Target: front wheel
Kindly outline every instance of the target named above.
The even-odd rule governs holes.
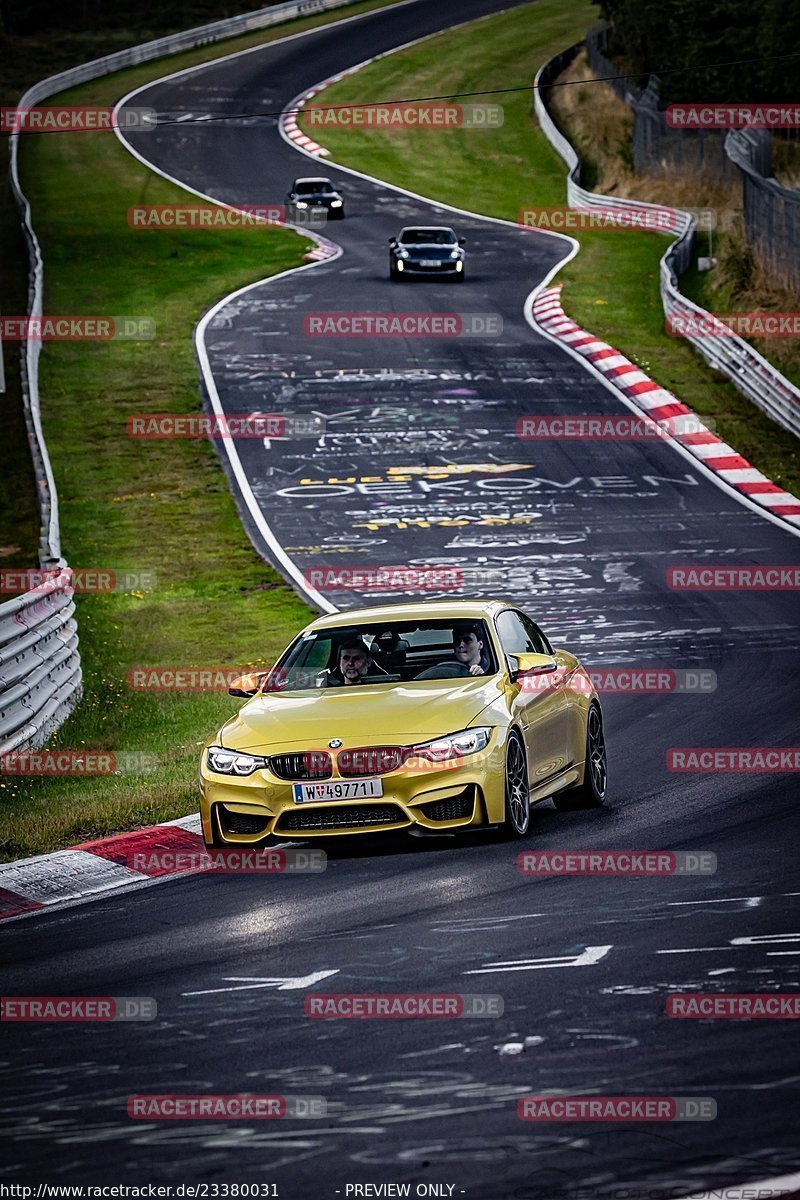
[[[530,798],[525,751],[520,735],[516,731],[512,731],[508,739],[506,754],[505,781],[505,810],[504,831],[510,838],[522,838],[527,834],[530,822]]]
[[[587,721],[586,751],[583,781],[580,785],[553,797],[554,806],[561,811],[598,807],[604,804],[607,792],[607,759],[602,716],[599,706],[593,702],[590,708]]]

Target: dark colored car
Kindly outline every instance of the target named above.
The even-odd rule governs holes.
[[[345,214],[343,197],[328,178],[320,177],[304,177],[295,180],[286,198],[286,204],[290,214],[296,217],[315,209],[324,209],[330,219],[343,219]]]
[[[450,227],[405,227],[398,236],[389,239],[390,250],[389,267],[391,280],[397,281],[410,276],[446,276],[462,282],[465,274],[464,238],[459,238]]]

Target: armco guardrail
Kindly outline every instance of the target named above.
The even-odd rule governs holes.
[[[24,595],[0,604],[0,754],[40,746],[76,705],[81,695],[81,669],[70,576],[61,554],[57,493],[41,422],[38,375],[41,341],[29,340],[22,358],[22,396],[37,485],[41,519],[39,558],[41,567],[60,569],[59,577]],[[21,98],[17,107],[30,108],[66,89],[134,65],[274,25],[290,19],[348,6],[356,0],[293,0],[232,17],[116,52],[44,79],[30,88]],[[28,253],[29,267],[28,312],[33,318],[43,314],[43,262],[28,203],[19,180],[18,135],[13,132],[10,138],[10,186],[19,210]]]
[[[74,706],[80,693],[81,673],[70,570],[65,568],[32,591],[0,605],[0,757],[13,751],[42,745],[52,731],[60,725]]]
[[[688,320],[704,331],[702,335],[682,334],[713,368],[725,375],[743,394],[780,425],[800,437],[800,391],[748,343],[722,326],[719,335],[706,333],[714,324],[713,316],[684,296],[678,288],[678,278],[691,264],[696,223],[692,214],[673,208],[675,224],[667,231],[675,238],[660,261],[660,290],[665,317],[676,320],[679,327]],[[569,64],[581,48],[580,43],[572,46],[546,63],[537,73],[534,84],[534,109],[543,133],[568,166],[567,191],[568,204],[574,208],[624,209],[630,212],[665,211],[663,206],[590,192],[579,185],[580,160],[574,149],[557,127],[548,112],[542,92]]]

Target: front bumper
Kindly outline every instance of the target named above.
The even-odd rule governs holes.
[[[206,765],[204,752],[200,773],[201,802],[200,807],[205,840],[230,845],[256,845],[270,837],[302,839],[409,829],[434,833],[499,823],[503,819],[504,797],[504,747],[499,745],[496,730],[485,750],[449,764],[420,764],[418,760],[379,777],[383,784],[383,796],[367,799],[296,803],[293,797],[292,784],[277,778],[269,769],[254,772],[250,777],[234,778],[213,773]],[[343,780],[334,770],[331,783]]]
[[[400,259],[394,258],[395,266],[402,261],[402,275],[407,276],[417,275],[422,276],[454,276],[460,274],[464,271],[463,260],[444,260],[435,267],[424,267],[410,259]]]

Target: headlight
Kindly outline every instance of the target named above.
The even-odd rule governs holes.
[[[341,207],[343,203],[341,199],[335,199],[331,201],[331,207]]]
[[[424,758],[434,762],[438,762],[466,757],[478,752],[486,747],[491,737],[491,726],[468,729],[411,747],[410,753],[411,757]]]
[[[308,207],[307,202],[302,201],[298,200],[294,202],[297,209],[305,209]]]
[[[399,256],[403,259],[407,259],[410,257],[410,253],[406,250],[401,248],[398,251]]]
[[[463,252],[459,249],[452,250],[450,255],[451,259],[457,259],[461,257]]]
[[[256,770],[265,768],[269,763],[265,757],[227,750],[219,746],[210,746],[207,751],[207,765],[209,769],[217,773],[238,776],[248,776]]]

